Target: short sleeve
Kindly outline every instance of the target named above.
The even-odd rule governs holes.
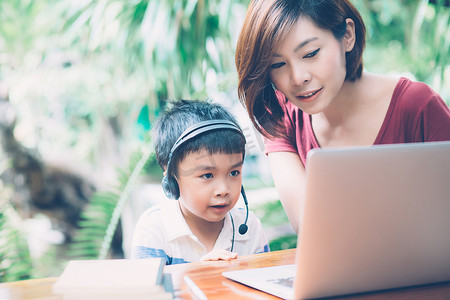
[[[278,137],[264,138],[265,147],[265,151],[266,155],[271,152],[292,152],[297,153],[296,139],[295,130],[295,117],[296,113],[293,106],[288,102],[286,100],[284,95],[280,92],[276,92],[277,97],[280,104],[283,109],[284,113],[283,120],[282,122],[283,126],[281,130],[283,131],[283,137]]]
[[[152,257],[161,257],[166,258],[167,256],[163,249],[165,249],[165,240],[162,235],[162,231],[159,220],[161,212],[159,207],[152,207],[145,211],[140,217],[135,227],[131,249],[131,259],[140,259]]]
[[[450,140],[450,109],[445,103],[438,95],[434,94],[429,99],[425,104],[422,109],[418,120],[417,125],[414,131],[416,140],[422,140],[426,142],[437,141],[446,141]]]

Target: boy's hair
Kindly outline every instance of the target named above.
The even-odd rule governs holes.
[[[270,61],[276,51],[275,47],[281,43],[301,16],[311,21],[319,27],[331,32],[337,40],[341,40],[346,31],[346,19],[350,18],[354,21],[356,40],[352,51],[346,53],[346,81],[354,81],[361,77],[363,66],[363,50],[365,46],[365,26],[361,16],[357,10],[349,0],[252,0],[248,8],[242,29],[239,36],[236,49],[235,60],[239,79],[238,90],[239,98],[246,108],[250,118],[256,129],[266,137],[283,135],[281,130],[283,126],[281,122],[284,113],[272,88],[269,76],[270,70]]]
[[[177,140],[187,128],[202,121],[223,119],[231,121],[239,128],[240,128],[235,119],[225,108],[218,104],[214,104],[209,101],[189,100],[180,100],[167,103],[169,108],[156,122],[152,132],[152,139],[154,140],[155,152],[157,161],[163,170],[166,170],[171,149]],[[230,129],[222,129],[203,133],[196,137],[183,143],[179,148],[177,148],[171,159],[170,165],[171,170],[177,175],[178,165],[189,153],[196,152],[205,149],[211,154],[216,153],[224,153],[229,154],[242,153],[244,160],[245,150],[245,138],[238,131]]]

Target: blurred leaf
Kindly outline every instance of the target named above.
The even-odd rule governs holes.
[[[143,170],[145,165],[151,156],[153,148],[151,144],[143,145],[143,151],[139,152],[132,156],[129,167],[127,171],[119,170],[119,185],[117,188],[118,194],[110,191],[98,192],[91,200],[85,209],[78,224],[80,229],[78,231],[69,247],[69,256],[79,259],[106,259],[109,253],[114,234],[117,228],[123,208],[129,199],[133,187]]]
[[[283,236],[270,241],[269,246],[271,251],[285,250],[286,249],[296,248],[297,244],[297,235],[286,235],[288,236]]]
[[[33,266],[29,251],[25,233],[22,230],[21,219],[11,204],[3,199],[2,203],[0,203],[0,282],[15,281],[29,279],[33,277]]]

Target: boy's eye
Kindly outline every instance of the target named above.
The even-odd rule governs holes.
[[[277,69],[281,67],[286,63],[283,62],[278,62],[280,63],[275,63],[270,66],[271,69]]]
[[[319,52],[320,48],[317,49],[311,52],[304,56],[304,58],[311,58],[313,57]]]
[[[232,177],[235,177],[239,175],[241,173],[237,170],[232,171],[230,174]]]
[[[207,173],[200,176],[202,178],[209,179],[213,177],[213,174],[211,173]]]

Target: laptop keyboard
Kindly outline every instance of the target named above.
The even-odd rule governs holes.
[[[292,288],[293,286],[294,277],[285,277],[287,278],[283,278],[273,279],[267,280],[267,281],[284,286]]]

